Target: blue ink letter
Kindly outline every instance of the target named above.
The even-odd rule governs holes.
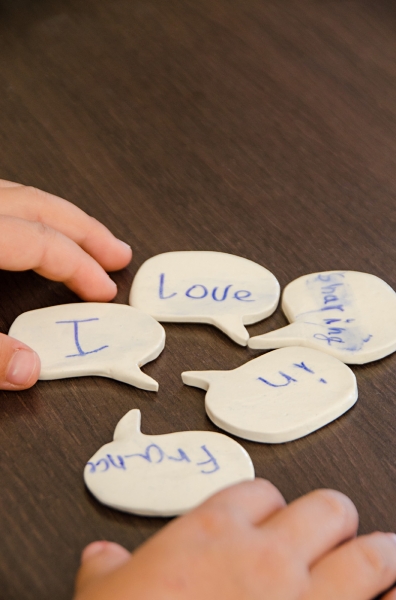
[[[213,288],[212,295],[213,300],[220,302],[224,301],[227,297],[229,289],[232,287],[232,284],[225,287],[222,298],[218,298],[216,297],[216,293],[218,289],[218,287]]]
[[[209,456],[209,460],[203,462],[197,463],[197,466],[201,466],[212,463],[214,467],[211,471],[207,471],[201,470],[201,473],[206,474],[211,474],[215,472],[220,469],[220,467],[217,462],[215,458],[206,447],[204,444],[203,446],[201,446],[202,450]]]
[[[259,380],[268,385],[272,387],[284,387],[288,385],[292,382],[297,382],[297,380],[284,373],[280,371],[279,370],[279,374],[286,379],[286,383],[284,384],[276,384],[272,383],[265,379],[261,377],[258,377]]]
[[[179,462],[184,460],[187,462],[191,462],[190,458],[187,455],[183,450],[179,448],[177,451],[179,454],[179,456],[178,457],[168,456],[166,457],[170,460],[177,461]]]
[[[124,460],[119,454],[117,457],[119,463],[118,465],[111,454],[107,454],[107,458],[111,464],[112,465],[116,468],[119,468],[125,470],[126,468]]]
[[[206,287],[202,285],[198,284],[200,285],[194,285],[187,290],[185,294],[188,297],[194,299],[202,299],[206,297],[208,293],[208,291]],[[199,288],[197,287],[201,287],[203,291],[203,295],[199,296],[195,296],[191,295],[191,293],[195,288]]]
[[[314,372],[304,364],[304,362],[299,363],[301,364],[295,363],[294,366],[302,369],[308,372],[313,374]]]
[[[327,336],[321,333],[319,333],[312,336],[316,339],[321,340],[325,340],[330,347],[333,342],[336,343],[344,343],[344,341],[339,337],[333,337]]]
[[[125,458],[140,457],[147,461],[151,463],[155,462],[157,464],[161,463],[164,457],[165,456],[163,451],[158,445],[154,444],[150,444],[146,449],[144,454],[139,453],[127,455],[126,454]],[[151,450],[154,449],[158,452],[158,460],[154,461],[151,455]]]
[[[168,299],[178,294],[175,292],[167,296],[164,295],[164,287],[165,277],[165,273],[161,273],[160,275],[159,292],[159,298],[162,299]]]
[[[105,458],[103,458],[96,462],[96,467],[99,467],[100,464],[104,462],[105,468],[101,471],[98,472],[104,472],[108,470],[109,469],[109,465],[107,459]]]
[[[332,310],[339,310],[340,312],[344,312],[344,307],[341,303],[340,305],[334,306],[324,306],[320,309],[318,310],[321,312]]]
[[[63,321],[59,321],[55,324],[74,323],[74,339],[78,352],[78,354],[69,355],[65,356],[68,357],[84,356],[89,354],[98,352],[108,347],[108,344],[96,349],[86,352],[83,351],[79,342],[78,329],[78,324],[84,322],[96,321],[100,319],[96,318],[90,318],[92,319],[77,320]]]
[[[252,302],[256,301],[254,299],[248,300],[247,297],[248,299],[251,295],[251,292],[246,290],[239,290],[235,292],[234,297],[236,299],[240,301],[248,302]]]

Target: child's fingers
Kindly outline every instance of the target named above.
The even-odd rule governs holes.
[[[391,591],[386,594],[382,597],[382,600],[396,600],[396,589],[392,589]]]
[[[217,514],[219,512],[226,517],[230,513],[233,515],[240,515],[252,524],[258,524],[275,512],[283,508],[286,504],[284,499],[278,489],[268,481],[256,478],[258,479],[237,484],[219,492],[210,498],[194,511],[196,515],[213,511]]]
[[[270,518],[264,525],[266,535],[271,534],[272,539],[280,541],[291,555],[295,556],[304,563],[308,565],[317,560],[335,546],[356,534],[358,523],[358,514],[351,500],[341,493],[334,490],[316,490],[296,500],[279,513]]]
[[[126,563],[130,557],[130,553],[123,547],[115,543],[104,541],[97,541],[87,546],[82,553],[81,562],[81,566],[78,572],[76,580],[76,594],[80,593],[86,587],[95,583],[110,573],[114,571]]]
[[[99,264],[73,241],[55,230],[41,224],[10,217],[0,216],[0,269],[20,271],[32,269],[49,279],[63,282],[84,300],[93,301],[108,301],[115,297],[117,289],[115,284]]]
[[[0,215],[15,217],[30,221],[42,223],[58,231],[71,239],[79,245],[108,271],[118,270],[124,267],[130,262],[132,255],[131,249],[128,245],[114,237],[112,233],[97,220],[89,216],[76,206],[60,198],[34,188],[22,186],[3,181],[3,186],[0,185]]]
[[[13,390],[15,391],[29,388],[37,381],[40,371],[40,360],[37,354],[27,346],[21,342],[4,334],[0,334],[0,390]]]
[[[337,598],[348,598],[348,600],[370,600],[390,587],[396,581],[396,538],[394,534],[375,533],[366,536],[362,536],[344,544],[326,556],[315,565],[311,571],[312,582],[310,591],[303,600],[313,600],[319,598],[323,600],[333,600]],[[390,600],[392,595],[385,597]]]

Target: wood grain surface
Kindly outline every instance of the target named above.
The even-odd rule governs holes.
[[[349,269],[374,273],[396,288],[395,200],[396,184],[396,8],[392,0],[320,0],[0,0],[0,177],[35,186],[67,198],[98,219],[134,248],[134,260],[128,268],[113,275],[120,289],[115,302],[126,303],[133,276],[144,261],[155,254],[175,250],[211,250],[234,253],[260,263],[274,273],[283,287],[299,275],[322,270]],[[192,429],[217,430],[205,416],[203,391],[182,385],[180,374],[183,370],[235,368],[259,353],[238,346],[212,326],[166,324],[167,344],[163,354],[143,370],[161,383],[158,395],[110,380],[91,377],[38,383],[31,391],[0,394],[1,501],[0,512],[0,595],[3,600],[69,600],[82,547],[95,539],[111,539],[133,549],[164,525],[165,520],[131,516],[101,506],[84,488],[82,474],[85,463],[102,444],[110,440],[117,421],[132,407],[142,410],[142,432],[153,434]],[[351,496],[361,514],[361,532],[396,529],[395,495],[396,354],[369,365],[353,368],[358,380],[359,401],[346,415],[307,438],[278,446],[241,441],[252,457],[258,475],[275,483],[289,501],[317,487],[333,487]],[[78,301],[65,287],[30,273],[0,273],[0,330],[5,333],[19,313],[36,308]],[[248,329],[253,336],[287,323],[279,308],[271,318]]]

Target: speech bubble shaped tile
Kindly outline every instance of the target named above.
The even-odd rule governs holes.
[[[139,367],[158,357],[165,345],[165,331],[159,323],[147,314],[125,305],[100,303],[80,303],[55,306],[35,310],[24,313],[15,320],[10,329],[9,335],[25,343],[37,352],[41,361],[40,379],[45,380],[94,375],[112,378],[146,390],[157,391],[159,383],[141,371]]]
[[[137,272],[132,285],[129,302],[133,306],[148,313],[160,322],[184,322],[205,323],[215,325],[237,343],[246,346],[249,335],[244,325],[256,323],[272,314],[276,308],[279,300],[280,288],[277,279],[268,270],[254,262],[244,258],[224,253],[207,251],[181,251],[161,254],[153,257],[146,261]]]
[[[317,349],[332,355],[348,364],[362,364],[383,358],[396,350],[396,294],[392,288],[381,279],[371,274],[351,271],[331,271],[306,275],[295,280],[285,287],[282,299],[282,309],[291,324],[278,330],[254,337],[249,340],[249,347],[256,349],[269,349],[299,345]]]
[[[119,422],[115,430],[113,441],[103,446],[88,462],[84,471],[84,481],[91,492],[101,503],[120,510],[146,516],[173,516],[181,514],[195,507],[216,492],[232,484],[254,479],[254,467],[248,454],[241,445],[227,436],[218,433],[203,431],[187,431],[153,436],[142,434],[140,430],[140,411],[135,409],[128,412]]]
[[[253,441],[269,443],[280,443],[294,440],[309,434],[337,418],[351,408],[356,401],[358,393],[356,379],[350,368],[335,358],[318,351],[301,347],[289,347],[271,352],[257,358],[232,371],[192,371],[182,373],[182,380],[186,384],[207,390],[205,401],[206,412],[211,420],[219,427],[235,435]]]

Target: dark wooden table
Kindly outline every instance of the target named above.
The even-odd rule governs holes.
[[[374,273],[396,288],[395,200],[396,190],[396,8],[393,1],[221,0],[0,0],[0,176],[50,191],[71,200],[134,246],[132,265],[113,276],[120,289],[115,302],[126,303],[133,276],[140,265],[154,254],[175,250],[213,250],[232,253],[257,261],[275,274],[283,287],[299,275],[322,270],[349,269]],[[30,391],[0,394],[1,460],[0,596],[4,600],[69,600],[82,546],[96,539],[111,539],[132,549],[164,525],[164,520],[127,515],[101,506],[84,488],[82,474],[85,461],[111,437],[118,419],[134,406],[142,411],[142,431],[153,434],[192,429],[216,430],[204,413],[204,392],[183,385],[179,374],[186,369],[233,369],[259,353],[238,346],[211,326],[168,324],[165,353],[143,370],[161,383],[158,395],[113,381],[92,377],[39,383]],[[349,494],[361,513],[361,532],[396,529],[395,494],[396,354],[374,364],[353,368],[360,388],[358,405],[337,421],[300,441],[274,446],[240,441],[252,457],[257,475],[268,478],[278,486],[288,501],[315,488],[328,485]],[[5,333],[20,312],[78,300],[64,285],[48,282],[33,273],[0,273],[0,328]],[[286,324],[280,308],[270,319],[249,328],[252,336]]]

